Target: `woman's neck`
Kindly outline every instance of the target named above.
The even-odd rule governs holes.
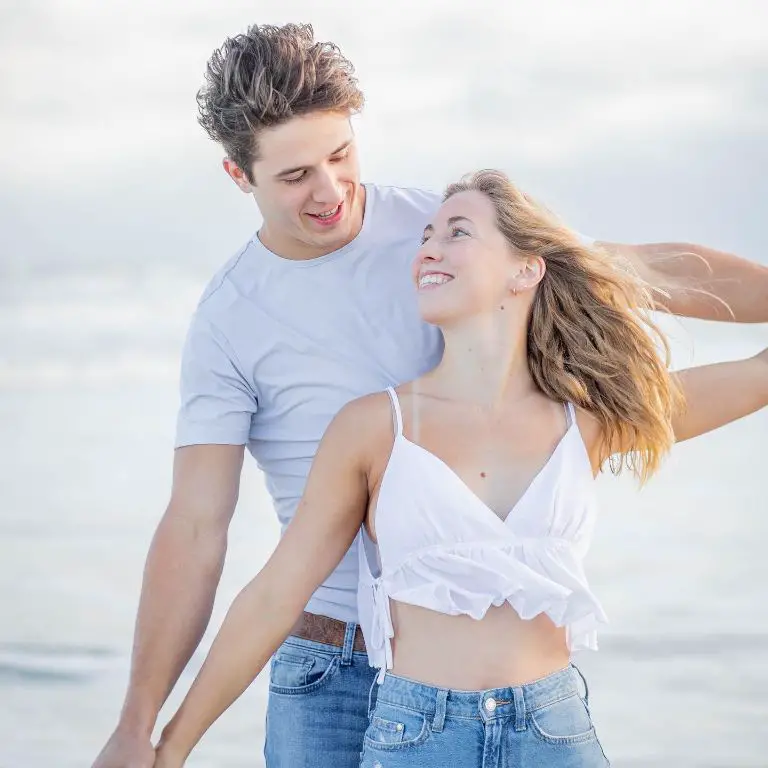
[[[443,329],[445,347],[442,361],[427,377],[435,391],[445,397],[475,404],[489,410],[495,410],[511,399],[516,400],[536,389],[528,364],[526,326],[521,323],[501,323],[497,317],[475,318],[471,324]]]

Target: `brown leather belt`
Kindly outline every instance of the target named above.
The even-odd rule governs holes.
[[[291,630],[291,636],[343,648],[346,631],[346,623],[329,617],[312,614],[305,611]],[[365,652],[366,648],[361,629],[358,625],[355,630],[353,651]]]

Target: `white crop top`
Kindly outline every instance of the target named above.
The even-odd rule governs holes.
[[[440,458],[405,437],[400,406],[396,392],[389,387],[395,419],[395,437],[390,457],[381,481],[375,516],[378,546],[371,541],[363,527],[359,535],[360,580],[358,591],[358,610],[371,666],[379,668],[379,683],[393,663],[391,640],[394,634],[390,611],[390,599],[451,615],[467,615],[481,620],[490,607],[509,603],[524,620],[545,613],[557,627],[566,627],[569,650],[597,649],[597,627],[608,620],[589,588],[582,564],[591,540],[596,515],[593,473],[571,404],[566,405],[568,428],[549,459],[503,521]]]

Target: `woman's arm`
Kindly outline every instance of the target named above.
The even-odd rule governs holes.
[[[370,422],[370,397],[352,402],[341,411],[329,426],[322,440],[311,469],[303,497],[293,518],[274,553],[259,574],[242,590],[234,601],[199,673],[181,706],[163,731],[155,765],[164,768],[181,765],[208,728],[246,689],[288,635],[312,594],[339,562],[352,543],[365,517],[368,500],[368,468],[370,464],[362,437],[361,423]]]
[[[673,417],[672,424],[676,442],[686,440],[716,429],[768,406],[768,348],[752,358],[685,369],[677,374],[683,391],[684,399],[681,411]],[[590,460],[594,474],[598,474],[605,461],[607,455],[626,453],[632,447],[622,444],[622,436],[617,435],[607,454],[603,449],[605,433],[602,426],[594,415],[580,409],[577,414],[577,420]]]
[[[686,369],[678,374],[685,397],[684,410],[673,419],[674,436],[678,442],[701,435],[768,406],[768,348],[756,356],[743,360],[721,363]]]

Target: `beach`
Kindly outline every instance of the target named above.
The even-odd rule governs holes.
[[[89,765],[116,720],[126,682],[133,621],[146,549],[168,495],[177,391],[178,356],[187,320],[205,280],[164,269],[145,275],[90,271],[4,284],[0,338],[6,354],[0,374],[0,468],[0,768],[79,768]],[[768,509],[765,499],[767,412],[676,448],[659,476],[640,492],[631,477],[600,480],[601,513],[594,548],[587,562],[588,574],[611,619],[598,653],[575,657],[589,681],[592,712],[605,750],[616,766],[696,768],[742,768],[766,765],[764,742],[768,720],[768,618],[763,608],[768,580]],[[211,627],[216,628],[233,596],[257,571],[277,541],[278,529],[261,477],[248,458],[225,571]],[[241,768],[260,766],[267,684],[263,675],[209,733],[188,764],[193,768]],[[692,324],[675,328],[677,356],[703,362],[758,351],[762,329]],[[200,652],[180,682],[180,694],[203,659]]]

